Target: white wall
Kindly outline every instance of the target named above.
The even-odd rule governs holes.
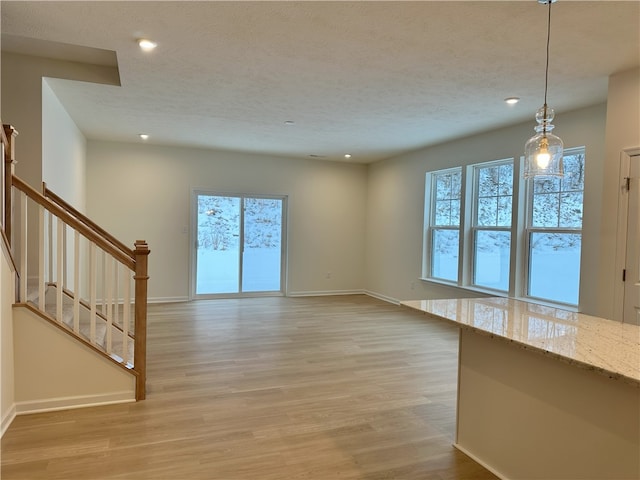
[[[135,401],[135,376],[109,361],[87,346],[77,341],[56,326],[44,320],[24,307],[17,307],[13,313],[15,373],[15,398],[17,414],[103,404],[129,402]]]
[[[14,361],[12,313],[12,307],[15,296],[14,272],[10,264],[8,252],[4,247],[0,249],[0,436],[4,433],[15,415]]]
[[[148,240],[152,253],[150,260],[150,300],[182,300],[189,296],[190,263],[189,252],[189,209],[190,193],[193,188],[206,188],[225,193],[268,193],[290,195],[288,293],[346,292],[363,290],[390,300],[445,297],[478,296],[475,292],[420,281],[425,171],[511,157],[520,158],[525,141],[533,134],[534,120],[523,124],[443,144],[377,163],[367,167],[307,160],[295,160],[184,148],[89,141],[87,167],[88,213],[129,245],[138,237]],[[598,299],[602,246],[600,239],[602,211],[606,106],[603,104],[556,116],[556,128],[567,148],[585,145],[587,154],[580,303],[581,311],[598,315],[604,311]],[[324,278],[329,270],[333,278]]]
[[[1,87],[2,107],[1,116],[3,122],[13,125],[19,133],[18,141],[16,174],[38,190],[43,179],[42,163],[43,141],[42,132],[43,114],[43,78],[48,77],[97,83],[117,86],[119,79],[116,68],[11,53],[2,51]]]
[[[89,141],[87,149],[87,211],[92,218],[130,246],[137,238],[148,241],[151,252],[149,259],[149,300],[183,300],[189,297],[190,265],[190,203],[192,189],[207,189],[222,193],[270,194],[288,196],[288,294],[362,291],[364,284],[364,265],[366,181],[366,166],[304,159],[291,159],[199,149],[96,141]],[[331,279],[326,278],[326,272],[331,272]]]
[[[617,230],[616,226],[620,179],[620,158],[623,150],[640,147],[640,67],[614,75],[609,78],[608,101],[607,105],[606,150],[605,168],[602,173],[603,180],[602,207],[602,227],[600,231],[601,241],[600,258],[601,270],[597,292],[600,308],[599,315],[608,318],[613,318],[614,306],[614,288],[621,284],[621,272],[615,272],[616,236]]]
[[[2,52],[2,80],[1,84],[2,108],[2,121],[15,127],[19,134],[16,151],[16,157],[19,161],[16,167],[16,174],[36,188],[38,188],[42,178],[41,165],[41,130],[42,126],[41,111],[42,78],[39,66],[30,60],[24,61],[24,56]]]
[[[94,142],[94,156],[86,170],[92,192],[87,195],[87,209],[130,244],[137,237],[147,238],[152,249],[150,293],[154,298],[185,298],[188,294],[189,265],[187,236],[181,230],[188,222],[188,191],[193,187],[208,187],[224,191],[291,194],[291,211],[289,292],[342,291],[364,288],[389,299],[425,298],[474,294],[420,281],[424,176],[425,170],[521,155],[524,142],[533,132],[533,113],[529,123],[440,145],[370,165],[366,186],[353,180],[367,168],[316,163],[228,153]],[[616,190],[620,149],[639,146],[639,69],[611,76],[607,112],[603,105],[571,113],[559,112],[556,119],[557,131],[568,147],[587,144],[587,159],[581,304],[582,311],[610,318],[612,310],[613,287],[617,278],[614,271]],[[66,62],[2,53],[2,118],[20,131],[17,172],[36,187],[42,179],[42,75],[69,77],[76,73]],[[130,171],[142,172],[144,194],[138,194],[131,178]],[[177,213],[180,225],[159,219]],[[320,219],[319,226],[304,216],[305,209]],[[164,271],[173,273],[176,285],[162,278]],[[125,187],[114,187],[116,177],[125,177]],[[118,166],[115,173],[101,160]],[[324,276],[329,269],[334,274],[330,282]],[[162,258],[163,267],[153,262],[153,258]],[[114,213],[123,214],[119,222]],[[604,137],[606,119],[606,154]]]
[[[77,209],[81,211],[85,211],[86,140],[49,85],[45,78],[42,82],[42,181],[46,182],[48,188],[60,196]]]
[[[409,299],[449,298],[480,295],[474,292],[427,282],[421,280],[425,172],[433,170],[507,158],[520,158],[526,140],[534,134],[533,111],[531,122],[466,138],[432,147],[370,165],[368,176],[366,267],[367,290],[392,299],[404,300]],[[563,140],[566,148],[586,146],[585,189],[580,306],[583,312],[595,313],[600,310],[595,300],[597,296],[600,243],[599,238],[601,214],[602,186],[601,182],[604,164],[605,104],[567,113],[558,113],[555,120],[556,132]]]
[[[42,181],[46,182],[47,188],[57,194],[79,211],[84,212],[86,205],[86,194],[85,190],[86,174],[86,140],[55,94],[45,77],[42,81]],[[75,289],[74,269],[72,260],[74,249],[73,242],[68,242],[67,247],[67,288]],[[55,236],[52,240],[55,250],[57,243]],[[55,266],[57,262],[55,257],[51,260]],[[82,259],[87,258],[81,254]]]

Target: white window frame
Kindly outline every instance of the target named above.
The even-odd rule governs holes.
[[[530,228],[533,200],[533,182],[521,178],[523,156],[517,162],[514,157],[481,162],[466,166],[462,166],[426,172],[425,184],[422,274],[421,280],[433,283],[448,285],[486,294],[533,300],[539,303],[571,309],[577,309],[578,305],[528,295],[529,287],[530,248],[529,241],[531,231],[549,231],[547,228]],[[513,163],[512,218],[511,227],[486,227],[477,225],[477,215],[478,173],[481,168],[499,165],[506,163]],[[475,272],[474,244],[475,234],[480,230],[510,231],[510,253],[509,286],[508,291],[474,284]],[[460,224],[459,228],[434,225],[435,207],[435,179],[438,175],[457,171],[461,173]],[[456,281],[436,277],[432,276],[432,242],[434,229],[448,229],[459,230],[458,276]],[[587,163],[585,146],[565,149],[565,156],[580,154],[585,155],[585,171]],[[555,228],[552,233],[582,234],[582,228]],[[584,210],[584,188],[583,190],[583,212]]]
[[[465,170],[461,167],[455,167],[426,173],[425,194],[425,203],[430,208],[425,208],[424,219],[423,244],[423,278],[451,285],[458,285],[462,274],[462,254],[461,250],[462,246],[461,236],[460,234],[463,230],[464,223],[465,185]],[[458,226],[435,225],[435,219],[436,210],[435,208],[436,182],[439,175],[451,174],[452,173],[459,173],[461,178],[460,217]],[[432,275],[433,267],[433,234],[436,230],[440,231],[445,230],[458,231],[459,235],[459,244],[457,272],[457,280],[452,280],[440,277],[436,277]]]
[[[534,181],[526,181],[525,194],[525,198],[523,238],[524,252],[522,266],[523,277],[521,297],[545,303],[576,308],[579,304],[579,281],[578,286],[578,300],[576,304],[563,302],[547,298],[534,296],[529,294],[530,283],[531,248],[530,239],[532,233],[571,234],[576,234],[580,235],[582,248],[583,233],[582,232],[582,221],[580,228],[562,227],[534,227],[532,223],[534,192]],[[584,158],[584,165],[583,167],[586,171],[586,150],[584,146],[564,150],[564,157],[583,154]],[[583,215],[584,218],[584,178],[583,180]]]
[[[508,294],[511,287],[512,253],[515,235],[514,226],[516,222],[514,218],[514,212],[517,206],[517,200],[515,197],[515,184],[516,174],[515,163],[513,158],[485,162],[472,165],[468,167],[473,182],[471,200],[471,212],[468,231],[469,257],[468,267],[469,271],[468,283],[471,287],[479,289],[499,292],[503,294]],[[479,174],[481,169],[486,168],[498,167],[502,165],[512,165],[513,177],[511,200],[511,218],[509,226],[478,226]],[[478,231],[495,231],[508,232],[510,236],[509,261],[509,279],[507,283],[507,289],[494,288],[476,283],[476,236]]]

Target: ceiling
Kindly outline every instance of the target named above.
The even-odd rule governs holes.
[[[121,87],[54,79],[49,83],[86,138],[139,142],[138,133],[150,134],[148,142],[250,152],[301,158],[312,156],[330,160],[368,163],[437,143],[528,120],[533,128],[535,110],[543,103],[547,8],[532,0],[511,1],[423,1],[413,2],[391,1],[257,1],[143,1],[1,2],[3,49],[45,56],[56,50],[44,48],[47,43],[66,44],[71,60],[108,65],[110,50],[116,54]],[[549,104],[556,109],[556,131],[562,135],[562,112],[605,101],[608,75],[640,65],[640,1],[563,1],[553,4],[549,78]],[[159,46],[151,53],[142,53],[135,41],[143,36],[155,40]],[[503,100],[513,95],[522,98],[516,106],[506,105]]]

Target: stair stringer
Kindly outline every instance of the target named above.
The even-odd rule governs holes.
[[[13,309],[14,360],[15,372],[15,396],[16,414],[22,414],[135,401],[136,376],[135,372],[127,370],[73,336],[72,332],[63,331],[63,327],[53,324],[27,306],[17,304]]]

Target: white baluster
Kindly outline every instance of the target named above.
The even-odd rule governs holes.
[[[101,249],[101,270],[102,274],[101,291],[101,313],[106,316],[107,310],[107,298],[106,291],[108,280],[106,277],[106,252]]]
[[[131,303],[131,277],[132,273],[128,268],[123,268],[124,276],[123,295],[124,293],[123,306],[122,333],[123,362],[125,365],[128,361],[129,352],[128,348],[129,328],[129,318]],[[133,364],[133,359],[130,360]]]
[[[96,304],[97,262],[96,245],[92,242],[89,243],[90,268],[89,272],[90,280],[90,338],[91,343],[96,343]]]
[[[54,262],[54,248],[53,221],[53,215],[47,210],[45,210],[46,219],[47,225],[47,237],[46,235],[47,247],[46,251],[47,253],[47,271],[46,273],[47,283],[50,284],[54,281],[53,273],[54,271],[53,260]]]
[[[120,276],[119,271],[120,265],[118,261],[114,258],[113,260],[114,264],[114,276],[113,274],[115,284],[114,287],[114,322],[116,325],[120,325],[120,310],[119,306],[120,302]]]
[[[58,322],[63,322],[63,290],[64,286],[63,275],[63,249],[64,245],[63,238],[63,231],[65,227],[64,223],[58,218],[56,219],[57,227],[56,264],[56,276],[55,280],[56,284],[56,318]]]
[[[63,233],[63,240],[62,238],[63,250],[62,280],[63,287],[71,291],[72,291],[69,284],[68,271],[68,258],[67,231],[70,227],[65,226]]]
[[[42,206],[38,206],[39,216],[39,247],[38,270],[38,293],[39,297],[38,302],[38,308],[43,311],[45,310],[45,210]]]
[[[112,315],[113,287],[113,281],[112,274],[113,266],[112,261],[108,260],[106,262],[105,274],[106,290],[106,310],[107,324],[105,348],[108,354],[112,352],[112,324],[113,320]]]
[[[73,280],[74,284],[74,291],[73,326],[75,332],[79,334],[80,306],[80,236],[79,232],[74,230],[74,258],[73,262],[74,274]]]
[[[22,193],[20,195],[20,208],[21,246],[20,251],[21,255],[20,262],[20,270],[21,274],[20,281],[20,302],[27,302],[28,292],[28,277],[27,260],[28,256],[27,254],[28,250],[27,233],[28,214],[27,209],[28,207],[26,194]]]

